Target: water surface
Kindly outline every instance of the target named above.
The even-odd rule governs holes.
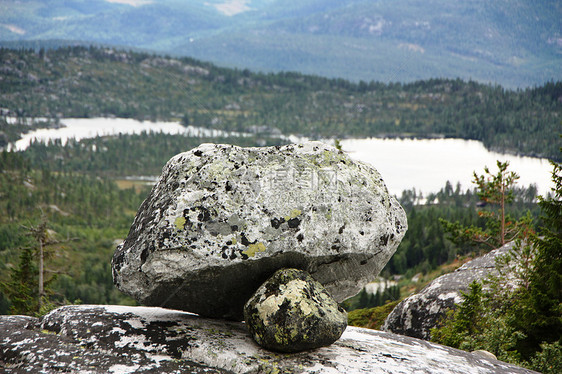
[[[456,139],[388,139],[371,138],[367,139],[348,139],[341,142],[343,148],[352,158],[372,164],[382,175],[391,193],[400,195],[403,190],[414,188],[424,194],[439,191],[448,180],[455,186],[459,181],[464,189],[475,187],[471,182],[474,171],[483,175],[484,166],[488,166],[492,172],[497,171],[496,160],[511,162],[509,169],[515,171],[520,175],[519,185],[536,184],[541,194],[547,193],[552,186],[551,177],[551,167],[547,159],[543,159],[502,154],[487,150],[481,142]],[[71,138],[81,139],[104,135],[133,134],[149,131],[196,136],[214,137],[225,136],[249,136],[249,134],[236,133],[190,126],[186,128],[177,122],[143,122],[132,119],[112,118],[95,118],[91,119],[62,119],[61,123],[66,126],[58,129],[40,129],[24,135],[15,145],[16,150],[25,150],[33,139],[45,141],[59,139],[64,143]],[[285,138],[295,142],[305,141],[307,139],[290,136]]]

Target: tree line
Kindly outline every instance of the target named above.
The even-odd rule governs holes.
[[[190,125],[234,131],[246,131],[257,126],[278,130],[285,134],[300,134],[312,137],[416,136],[421,137],[440,136],[479,140],[492,149],[559,160],[559,135],[562,115],[562,82],[547,82],[543,86],[516,90],[457,79],[432,79],[410,83],[352,82],[341,79],[330,79],[296,73],[253,73],[247,70],[221,68],[189,58],[172,58],[143,53],[104,48],[75,46],[49,50],[0,49],[0,65],[4,74],[0,84],[0,108],[6,108],[12,116],[48,118],[51,122],[63,117],[117,116],[145,120],[181,120]],[[0,120],[0,130],[10,142],[17,136],[7,122]]]

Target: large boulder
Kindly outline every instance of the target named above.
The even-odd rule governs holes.
[[[245,305],[244,310],[245,321],[249,331],[256,342],[264,348],[280,352],[297,352],[329,345],[336,341],[342,334],[347,326],[347,313],[330,295],[319,282],[315,281],[308,273],[295,269],[280,269],[261,286]]]
[[[159,180],[139,210],[126,240],[116,250],[112,261],[114,281],[117,287],[145,305],[165,307],[193,312],[205,316],[241,320],[243,305],[263,282],[280,268],[297,268],[309,272],[339,302],[359,292],[365,283],[375,278],[395,251],[407,228],[406,215],[396,199],[389,194],[381,176],[372,166],[351,160],[345,153],[319,142],[310,142],[305,144],[260,148],[242,148],[230,145],[204,144],[190,151],[173,157],[166,165]]]
[[[515,243],[511,242],[480,257],[474,259],[464,264],[453,272],[438,277],[419,292],[406,298],[395,307],[385,320],[382,330],[417,338],[430,340],[430,330],[436,326],[441,318],[445,316],[446,312],[463,301],[462,292],[468,292],[470,283],[483,280],[492,273],[496,272],[496,258],[507,254],[513,247]]]
[[[289,373],[293,374],[308,373],[339,374],[370,373],[418,373],[493,374],[534,372],[493,359],[416,339],[379,331],[348,327],[340,340],[330,346],[295,354],[274,354],[259,347],[250,337],[243,323],[203,318],[189,313],[159,308],[112,306],[84,306],[64,306],[51,312],[42,319],[22,316],[0,316],[0,371],[4,373],[55,373],[66,372],[90,374],[103,373],[176,373]]]

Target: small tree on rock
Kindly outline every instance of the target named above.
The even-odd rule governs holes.
[[[464,226],[458,222],[452,222],[442,219],[440,220],[452,241],[459,245],[466,244],[486,247],[490,249],[495,249],[517,238],[530,233],[531,218],[529,214],[516,221],[511,218],[506,212],[506,207],[513,199],[513,189],[519,177],[515,172],[507,170],[509,163],[497,161],[498,172],[494,175],[488,167],[484,167],[485,174],[479,176],[475,171],[473,182],[477,187],[477,193],[482,203],[482,208],[478,211],[479,216],[485,219],[485,228],[474,226]]]

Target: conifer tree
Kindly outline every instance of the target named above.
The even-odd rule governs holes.
[[[451,240],[457,244],[471,244],[475,246],[484,246],[491,250],[502,246],[506,243],[520,237],[522,233],[527,233],[531,224],[531,219],[529,215],[523,217],[516,221],[506,213],[506,207],[513,199],[513,190],[516,182],[519,177],[515,172],[507,170],[509,163],[497,161],[498,172],[493,174],[488,167],[484,167],[485,174],[479,176],[475,171],[473,182],[477,187],[477,193],[482,203],[483,208],[478,211],[479,216],[485,219],[485,228],[473,225],[468,227],[463,225],[459,222],[451,222],[444,219],[440,219]],[[488,208],[489,204],[493,208]]]

